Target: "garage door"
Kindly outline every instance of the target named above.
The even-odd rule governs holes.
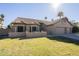
[[[56,34],[64,34],[65,32],[65,28],[56,28]]]

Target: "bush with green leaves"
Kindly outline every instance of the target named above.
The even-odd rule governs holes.
[[[72,29],[72,33],[76,33],[79,32],[79,27],[78,26],[74,26]]]

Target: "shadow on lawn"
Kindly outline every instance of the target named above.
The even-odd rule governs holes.
[[[16,39],[21,40],[26,39],[28,38],[19,38],[21,37],[17,38],[19,37],[12,38],[6,37],[4,38],[0,38],[0,40],[9,39]]]
[[[40,37],[13,37],[15,38],[7,37],[3,37],[1,38],[0,36],[0,40],[9,39],[7,38],[11,39],[15,39],[22,40],[28,39],[37,38],[42,38]]]
[[[67,43],[72,43],[78,45],[79,45],[79,40],[77,40],[73,39],[60,36],[55,36],[57,37],[48,37],[48,39],[53,40],[54,40]]]

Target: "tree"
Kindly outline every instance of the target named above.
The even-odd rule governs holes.
[[[76,33],[79,32],[79,27],[78,26],[74,26],[72,29],[72,33]]]
[[[0,16],[0,28],[4,27],[3,26],[3,24],[4,18],[3,20],[4,16],[2,13]]]
[[[63,12],[61,11],[60,11],[57,16],[61,18],[63,16],[64,16]]]
[[[47,17],[44,18],[47,19]]]
[[[0,14],[1,18],[4,18],[4,14],[1,14],[1,16]]]
[[[9,29],[11,29],[11,26],[9,25],[6,27]]]
[[[72,29],[72,33],[76,33],[79,32],[79,22],[73,22],[72,24],[74,25]]]

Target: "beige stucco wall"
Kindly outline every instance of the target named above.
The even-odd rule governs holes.
[[[62,21],[59,22],[53,25],[51,25],[47,27],[47,32],[52,34],[60,34],[61,33],[62,34],[63,31],[63,28],[67,28],[67,34],[69,34],[70,33],[70,27],[72,29],[73,26],[68,23],[66,20],[63,24]],[[57,28],[62,28],[62,29],[59,30],[59,29],[57,30]],[[56,31],[57,31],[57,32]]]
[[[49,26],[45,29],[47,29],[47,34],[49,35],[50,33],[50,35],[54,34],[55,28],[56,27],[50,26]]]
[[[28,37],[26,38],[31,37],[46,37],[47,36],[47,32],[10,32],[9,35],[9,37]]]
[[[26,37],[46,37],[47,36],[47,32],[26,32]]]
[[[26,35],[26,33],[24,32],[9,32],[8,35],[9,33],[9,37],[25,37]]]

